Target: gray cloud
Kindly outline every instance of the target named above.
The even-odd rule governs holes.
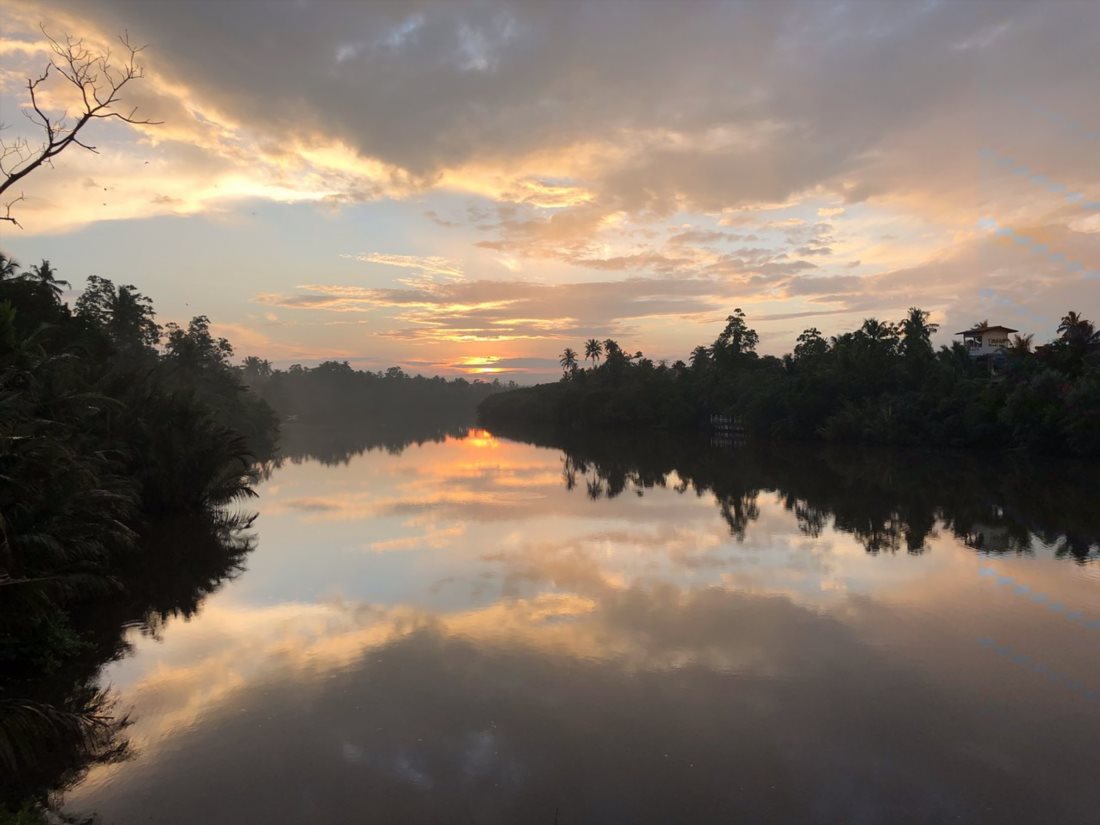
[[[558,284],[484,280],[426,284],[416,289],[376,288],[336,285],[304,285],[297,294],[263,293],[255,297],[257,302],[291,309],[318,310],[337,312],[367,312],[381,308],[397,308],[396,320],[407,325],[382,334],[395,338],[441,340],[503,340],[521,338],[562,338],[586,335],[628,334],[631,328],[623,323],[651,317],[687,317],[715,311],[727,305],[722,284],[712,280],[696,278],[628,278],[622,281]]]
[[[955,129],[1005,105],[993,92],[1040,96],[1051,109],[1072,112],[1091,96],[1097,8],[1090,4],[1059,4],[1057,15],[1022,1],[895,6],[868,1],[837,5],[812,2],[694,4],[688,14],[676,4],[647,4],[642,14],[633,3],[559,4],[517,0],[465,4],[421,1],[363,4],[320,1],[286,4],[199,2],[176,4],[124,0],[61,3],[111,29],[127,28],[153,44],[158,67],[197,90],[204,100],[280,142],[288,137],[334,136],[427,182],[446,168],[476,160],[513,158],[596,139],[623,143],[627,157],[609,168],[598,187],[605,202],[617,208],[667,210],[683,199],[696,208],[716,209],[759,201],[777,202],[815,185],[832,185],[858,201],[899,183],[898,177],[944,165],[942,142],[896,155],[887,151],[930,128]],[[1050,130],[1025,113],[1019,126]]]
[[[308,290],[259,298],[280,306],[350,312],[392,311],[401,324],[385,333],[400,338],[467,336],[469,340],[623,333],[640,317],[695,316],[746,298],[797,298],[801,305],[766,317],[796,317],[811,303],[826,313],[890,310],[909,303],[970,313],[984,288],[1035,301],[1097,296],[1095,282],[1073,290],[1071,275],[972,233],[983,215],[1065,248],[1065,254],[1096,267],[1098,226],[1079,227],[1083,214],[1057,195],[979,157],[984,148],[1014,160],[1095,200],[1100,193],[1097,124],[1089,109],[1100,64],[1096,43],[1100,7],[1093,3],[1034,4],[1021,0],[897,5],[868,0],[839,4],[793,0],[735,3],[551,3],[526,0],[275,3],[151,3],[140,0],[62,0],[51,5],[107,33],[125,29],[149,44],[153,74],[186,91],[137,89],[143,111],[170,121],[159,139],[165,155],[201,179],[250,164],[258,150],[272,188],[303,186],[335,204],[415,192],[440,182],[478,194],[471,202],[425,212],[428,221],[480,233],[480,248],[646,279],[559,286],[481,280],[433,290]],[[334,140],[382,170],[296,166],[299,156],[332,148]],[[829,221],[768,220],[771,208],[809,198],[831,206]],[[843,262],[858,256],[867,277],[851,277]],[[637,281],[662,284],[660,293],[639,294]],[[683,226],[684,218],[707,218],[708,227]],[[191,102],[225,124],[195,115]]]

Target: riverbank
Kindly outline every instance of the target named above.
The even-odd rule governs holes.
[[[826,339],[815,328],[803,332],[792,352],[780,358],[756,354],[757,337],[740,313],[729,317],[727,326],[710,347],[696,347],[689,363],[655,364],[640,352],[629,356],[614,341],[588,342],[592,366],[581,368],[572,349],[563,354],[563,378],[557,382],[513,390],[489,397],[479,405],[480,422],[491,428],[533,427],[557,433],[668,430],[699,431],[716,415],[738,421],[746,434],[763,439],[952,448],[1021,449],[1072,456],[1100,455],[1100,337],[1091,323],[1070,312],[1063,321],[1059,339],[1035,348],[1023,338],[996,356],[976,358],[962,343],[933,350],[927,313],[915,309],[897,325],[869,319],[858,330]]]

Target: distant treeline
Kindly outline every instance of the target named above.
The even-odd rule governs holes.
[[[246,383],[286,421],[362,432],[368,440],[372,434],[401,433],[400,440],[411,441],[475,422],[477,405],[490,395],[515,386],[462,378],[448,380],[441,377],[410,376],[397,366],[382,372],[355,370],[346,362],[327,361],[313,368],[294,365],[285,370],[274,369],[269,362],[255,357],[244,359],[241,372]]]
[[[159,544],[141,539],[165,519],[186,517],[206,522],[214,533],[230,529],[221,506],[252,494],[253,459],[271,454],[277,435],[277,417],[270,407],[247,388],[229,362],[233,349],[227,340],[211,335],[207,318],[195,317],[187,327],[157,325],[152,302],[133,287],[93,276],[71,310],[60,298],[65,285],[47,261],[22,272],[17,263],[0,254],[0,774],[18,774],[37,752],[30,744],[64,732],[93,741],[97,723],[76,705],[53,705],[23,693],[22,688],[65,670],[88,646],[72,617],[117,596],[128,587],[126,571],[141,567],[143,553],[158,553]]]
[[[533,427],[560,433],[583,430],[699,429],[716,414],[733,418],[750,435],[787,439],[818,439],[832,442],[990,448],[1023,447],[1077,455],[1100,454],[1100,335],[1091,323],[1072,311],[1062,319],[1057,340],[1034,348],[1030,337],[1016,337],[991,366],[989,358],[975,359],[961,342],[935,350],[930,339],[936,328],[926,312],[914,308],[897,324],[868,319],[857,330],[828,338],[812,327],[798,336],[794,351],[780,358],[757,355],[758,336],[738,308],[711,346],[697,346],[686,363],[655,364],[641,353],[628,354],[614,340],[588,340],[583,356],[592,366],[583,368],[578,353],[568,347],[562,355],[563,380],[492,396],[479,406],[480,422],[491,428]]]

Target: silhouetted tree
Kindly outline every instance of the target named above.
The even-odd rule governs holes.
[[[592,361],[593,367],[600,360],[603,353],[602,345],[597,339],[591,338],[585,343],[585,359]]]
[[[41,264],[31,267],[30,273],[39,283],[52,291],[59,296],[63,293],[62,284],[66,289],[72,285],[67,281],[56,278],[56,273],[48,260],[44,259]]]
[[[567,346],[561,355],[559,362],[563,370],[563,376],[569,376],[576,372],[578,364],[576,352]]]
[[[715,341],[711,348],[715,359],[720,362],[730,357],[736,357],[750,353],[754,353],[759,341],[759,335],[749,327],[745,319],[745,313],[739,308],[735,308],[734,313],[726,317],[727,324]]]
[[[131,352],[145,348],[150,349],[156,346],[161,336],[161,328],[156,324],[152,301],[141,293],[132,285],[115,286],[110,280],[96,276],[90,276],[86,288],[76,302],[75,308],[77,317],[103,330],[120,350]]]
[[[34,147],[25,137],[9,141],[0,138],[0,197],[43,164],[49,164],[72,144],[96,153],[96,147],[83,139],[83,129],[94,120],[116,119],[132,125],[155,125],[155,121],[136,118],[136,107],[127,112],[119,108],[122,90],[133,80],[142,78],[145,74],[136,59],[144,47],[133,46],[125,33],[120,38],[124,55],[121,64],[112,64],[110,52],[98,55],[81,39],[66,35],[62,41],[49,36],[43,29],[53,53],[51,61],[40,76],[27,79],[28,104],[23,111],[31,122],[43,131],[42,143]],[[70,88],[70,105],[77,107],[75,116],[70,121],[67,107],[59,119],[48,113],[60,107],[49,105],[40,99],[43,84],[48,80],[52,69]],[[13,206],[25,198],[21,195],[5,202],[0,220],[19,225],[12,213]]]
[[[1087,347],[1100,341],[1100,335],[1098,335],[1092,322],[1085,319],[1076,311],[1069,311],[1060,321],[1057,330],[1064,342],[1072,346],[1081,347]]]

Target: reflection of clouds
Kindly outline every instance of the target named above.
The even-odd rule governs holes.
[[[136,760],[121,768],[99,767],[72,798],[74,808],[98,808],[107,821],[338,821],[352,811],[359,821],[447,821],[476,808],[482,821],[537,821],[558,807],[573,821],[705,821],[721,810],[729,822],[766,809],[785,821],[843,821],[858,807],[873,821],[947,821],[961,811],[986,810],[982,788],[1003,784],[1026,763],[1059,800],[1083,798],[1055,768],[1064,758],[1089,758],[1096,727],[1062,699],[1040,716],[1021,711],[1047,701],[1048,682],[1027,682],[995,656],[975,663],[976,638],[997,637],[1030,656],[1052,648],[1050,666],[1086,681],[1093,666],[1088,640],[1055,638],[1042,610],[1021,614],[1017,597],[992,591],[977,571],[984,562],[945,530],[929,537],[925,555],[875,558],[828,517],[808,536],[796,501],[763,491],[740,539],[731,536],[712,495],[680,484],[673,473],[643,492],[595,502],[563,487],[559,453],[500,440],[486,461],[462,440],[407,450],[400,458],[373,452],[323,472],[312,462],[283,467],[262,501],[260,558],[272,555],[291,584],[281,593],[252,572],[211,599],[191,622],[168,621],[158,642],[138,637],[135,657],[112,668],[124,705],[134,706]],[[295,599],[319,563],[285,529],[298,522],[321,547],[345,544],[363,577],[377,580],[380,595],[311,603]],[[1027,581],[1081,606],[1089,596],[1087,578],[1068,584],[1058,570],[1031,561]],[[1008,811],[1052,821],[1021,796]],[[324,576],[344,584],[339,558],[324,557]],[[283,603],[244,603],[252,591]],[[228,799],[230,807],[212,811],[204,799]]]
[[[453,515],[479,516],[483,519],[506,518],[513,510],[541,499],[537,493],[507,492],[440,491],[432,494],[416,497],[377,498],[373,493],[344,496],[294,498],[281,503],[283,508],[307,513],[310,521],[349,519],[370,519],[382,516],[420,513],[432,511]]]
[[[162,822],[211,821],[338,821],[345,811],[397,821],[441,821],[473,799],[491,821],[538,821],[539,806],[562,806],[578,820],[668,821],[674,810],[695,822],[722,812],[776,811],[786,821],[839,821],[857,805],[875,821],[940,821],[987,801],[983,789],[1004,782],[1026,755],[1033,781],[1042,781],[1073,809],[1085,801],[1055,758],[1085,756],[1095,731],[1069,713],[1017,717],[1018,739],[957,699],[989,675],[961,665],[974,645],[934,625],[940,642],[914,662],[904,654],[925,622],[920,610],[857,601],[834,613],[800,607],[787,598],[663,585],[605,590],[598,600],[560,593],[501,601],[480,609],[444,614],[344,603],[264,607],[213,605],[195,623],[173,623],[164,636],[172,654],[126,692],[135,707],[138,761],[121,769],[102,768],[71,798],[74,809],[97,808],[108,821],[139,821],[160,805]],[[313,800],[309,811],[289,808],[279,789],[289,778]],[[1038,681],[1001,694],[1010,705],[1034,702],[1046,684]],[[986,616],[974,601],[960,615],[980,633],[987,622],[1005,625],[1006,615]],[[230,799],[231,810],[205,811],[207,798]],[[930,599],[943,592],[943,576],[924,584]],[[995,761],[974,759],[974,751],[1011,754]],[[970,749],[944,748],[941,730]],[[864,639],[868,626],[879,631],[876,644]],[[884,643],[903,654],[884,656]],[[720,789],[737,782],[737,795]]]
[[[387,552],[421,548],[426,547],[438,549],[446,546],[450,540],[462,536],[465,531],[464,525],[457,525],[452,527],[427,529],[423,534],[372,542],[366,547],[373,552]]]
[[[814,538],[805,534],[806,509],[782,493],[749,493],[735,503],[745,514],[735,535],[731,535],[732,504],[683,481],[675,472],[644,481],[631,471],[609,485],[623,494],[589,502],[580,483],[569,489],[563,479],[570,474],[586,478],[595,472],[594,466],[573,465],[556,451],[497,439],[489,457],[471,442],[471,437],[407,450],[400,458],[376,452],[357,457],[344,471],[316,476],[310,464],[282,468],[277,492],[264,490],[264,518],[288,519],[312,526],[346,523],[357,532],[348,544],[380,552],[391,550],[431,551],[448,581],[473,580],[465,592],[477,603],[501,593],[526,596],[553,587],[597,594],[607,587],[626,587],[640,581],[681,581],[692,586],[716,584],[762,593],[785,593],[816,601],[866,589],[872,582],[880,587],[905,571],[875,563],[852,535],[829,528],[830,518],[821,519]],[[479,562],[500,573],[499,582],[488,585]]]

